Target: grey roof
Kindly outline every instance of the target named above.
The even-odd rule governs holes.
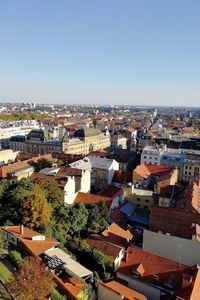
[[[74,137],[77,137],[82,138],[96,136],[100,134],[100,131],[98,129],[94,128],[82,128],[84,129],[79,129],[74,133]]]
[[[115,160],[114,159],[110,159],[98,157],[93,156],[89,156],[74,162],[70,164],[70,167],[81,169],[85,170],[93,168],[102,169],[104,169],[109,170]]]
[[[50,257],[55,257],[55,256],[60,259],[64,263],[64,267],[67,273],[74,277],[79,278],[83,278],[89,276],[93,276],[93,273],[89,270],[76,261],[71,258],[69,254],[66,253],[62,250],[58,248],[53,248],[46,251],[44,253]]]
[[[115,160],[114,159],[102,158],[100,157],[88,156],[88,160],[89,159],[91,164],[93,168],[104,169],[109,170],[111,166]]]
[[[31,130],[27,137],[27,140],[35,139],[43,141],[47,141],[48,139],[48,134],[45,130],[39,129],[33,129],[35,130]]]
[[[25,142],[25,136],[19,135],[15,136],[11,136],[10,138],[10,141],[15,142]]]

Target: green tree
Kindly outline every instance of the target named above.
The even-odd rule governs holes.
[[[76,205],[72,207],[71,212],[68,217],[69,230],[69,234],[72,236],[80,236],[82,230],[85,230],[87,224],[88,218],[88,211],[85,206],[84,204],[80,203],[81,204],[76,204]]]
[[[54,288],[54,290],[53,288],[50,294],[50,299],[53,300],[67,300],[67,297],[59,293],[59,291]]]
[[[6,251],[8,244],[6,239],[5,236],[4,232],[1,230],[0,231],[0,255],[4,254]]]
[[[52,179],[52,180],[48,178],[44,177],[42,178],[36,178],[34,181],[34,183],[38,185],[45,193],[48,203],[51,205],[52,209],[60,210],[61,207],[63,207],[64,201],[64,192],[59,188],[57,183]],[[56,211],[55,214],[56,216]]]
[[[13,224],[19,224],[20,220],[19,207],[20,209],[20,203],[23,198],[26,197],[32,193],[33,193],[34,185],[31,181],[32,180],[28,179],[25,178],[18,181],[16,180],[8,180],[6,179],[0,182],[0,219],[1,225],[3,225],[12,221]]]
[[[106,229],[108,227],[108,223],[109,213],[107,208],[104,202],[101,202],[96,205],[97,204],[91,204],[87,206],[89,213],[88,219],[87,228],[88,233],[99,233]]]
[[[28,113],[19,113],[17,114],[0,114],[0,120],[7,121],[11,121],[28,120],[37,120],[39,121],[44,118],[51,118],[53,117],[45,113],[44,114]]]
[[[45,225],[50,221],[51,216],[51,212],[48,203],[42,190],[38,187],[34,189],[34,193],[26,197],[21,201],[20,205],[21,223],[30,228],[34,228],[38,229],[40,226]]]
[[[95,249],[93,250],[92,251],[92,255],[95,261],[99,267],[101,272],[102,270],[103,272],[103,276],[110,271],[112,271],[113,267],[113,261],[112,257],[106,255],[101,251]]]
[[[98,120],[97,119],[93,119],[92,124],[93,122],[93,124],[96,129],[97,123],[98,125]]]
[[[21,254],[17,251],[15,250],[9,252],[9,257],[11,261],[12,264],[16,267],[18,267],[22,260]]]
[[[78,300],[88,300],[90,296],[87,290],[81,290],[78,294],[77,296]]]
[[[45,159],[41,159],[36,163],[35,163],[34,167],[36,172],[38,172],[43,169],[46,168],[50,168],[52,167],[52,163],[54,163],[50,160]]]

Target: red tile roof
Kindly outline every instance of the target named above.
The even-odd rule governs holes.
[[[120,209],[121,209],[124,204],[122,206],[112,209],[110,216],[111,220],[117,224],[119,225],[124,224],[127,219],[125,215],[121,213]]]
[[[134,132],[137,130],[134,128],[129,128],[128,131],[133,133]]]
[[[181,286],[183,273],[187,273],[191,271],[191,267],[178,263],[162,257],[158,256],[130,246],[127,250],[126,260],[121,263],[119,270],[124,273],[133,274],[133,272],[140,272],[140,268],[142,271],[141,276],[144,280],[148,281],[153,282],[153,275],[158,275],[157,285],[164,285],[167,283],[169,283],[176,287],[176,288]]]
[[[107,197],[102,195],[96,194],[92,194],[80,192],[79,191],[75,199],[74,203],[78,203],[91,204],[91,203],[96,204],[100,202],[104,202],[107,207],[108,207],[109,209],[112,204],[113,199],[111,197]]]
[[[68,182],[68,178],[67,177],[55,174],[54,176],[54,174],[50,174],[46,175],[48,174],[38,173],[34,172],[30,177],[32,181],[37,182],[37,180],[42,179],[48,178],[46,179],[48,179],[56,182],[59,188],[63,189],[67,183]]]
[[[71,300],[77,300],[79,299],[78,295],[81,291],[86,289],[88,286],[87,284],[83,282],[78,280],[78,279],[73,277],[71,278],[60,278],[54,274],[54,280],[57,286],[58,286],[58,290],[59,290],[63,292],[63,294],[67,294],[67,296],[69,296]]]
[[[111,186],[108,186],[105,190],[100,193],[101,195],[112,198],[113,199],[118,196],[123,195],[124,193],[123,189]]]
[[[185,209],[189,211],[193,211],[193,209],[197,210],[198,212],[198,208],[200,189],[200,182],[198,178],[194,183],[189,184],[185,190],[176,197],[175,207],[181,209]]]
[[[160,165],[142,164],[135,168],[133,172],[137,174],[145,179],[146,179],[151,175],[156,175],[163,176],[161,175],[169,176],[167,175],[172,173],[171,172],[175,169],[172,167]]]
[[[78,177],[76,176],[81,177],[82,175],[82,170],[80,169],[68,167],[62,166],[59,169],[58,173],[57,173],[58,175],[67,176],[74,176]]]
[[[195,234],[196,240],[200,241],[200,225],[196,224],[195,225]]]
[[[107,241],[103,238],[101,236],[95,235],[90,235],[88,239],[87,238],[87,243],[88,243],[91,249],[96,249],[103,252],[106,255],[111,257],[115,260],[118,256],[120,252],[123,248],[123,247],[112,243]]]
[[[22,169],[29,168],[36,162],[39,160],[44,159],[52,159],[52,157],[50,154],[48,155],[33,157],[31,159],[24,161],[17,162],[0,167],[0,178],[6,178],[10,172],[15,172]]]
[[[121,299],[127,300],[131,300],[135,299],[140,300],[147,300],[147,298],[143,295],[140,293],[136,292],[136,291],[125,286],[116,281],[112,281],[105,283],[99,282],[98,284],[103,286],[111,290],[116,293],[116,294],[121,296]]]
[[[110,227],[101,234],[107,239],[107,240],[112,242],[113,241],[117,242],[121,244],[126,244],[126,242],[131,240],[133,237],[132,233],[128,230],[124,230],[123,228],[118,225],[114,223],[113,224],[109,226]]]
[[[47,237],[46,236],[44,240],[35,240],[34,237],[41,236],[43,236],[41,234],[28,228],[19,226],[4,226],[0,228],[10,234],[11,234],[17,238],[20,242],[21,246],[22,247],[30,254],[36,256],[37,256],[43,253],[47,250],[51,248],[59,245],[59,242],[51,238]]]
[[[133,176],[131,172],[119,171],[115,171],[114,177],[113,178],[113,182],[124,184],[126,184],[133,181]]]
[[[82,155],[69,154],[65,153],[52,153],[52,157],[56,159],[64,160],[65,161],[69,164],[81,159],[82,159],[86,156]]]
[[[158,194],[162,197],[171,198],[171,197],[173,194],[173,198],[178,195],[186,189],[186,185],[176,184],[175,189],[174,191],[174,187],[173,185],[161,186],[160,190],[160,194]]]
[[[10,172],[11,173],[16,172],[20,170],[27,169],[31,167],[28,162],[18,162],[4,166],[0,168],[0,178],[7,178]]]

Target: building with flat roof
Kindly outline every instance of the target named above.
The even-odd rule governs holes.
[[[160,148],[153,146],[145,146],[142,151],[141,156],[141,164],[148,164],[159,165],[161,161],[161,157],[165,150],[164,148]]]

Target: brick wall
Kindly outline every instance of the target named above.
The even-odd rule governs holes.
[[[156,231],[161,230],[165,232],[173,232],[181,230],[184,226],[190,228],[192,224],[193,223],[200,222],[200,216],[197,211],[191,212],[184,210],[174,208],[162,207],[157,206],[153,205],[151,208],[150,219],[150,228],[152,231]]]

